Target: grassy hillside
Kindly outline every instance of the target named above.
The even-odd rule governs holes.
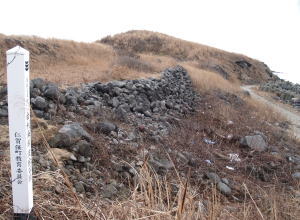
[[[16,36],[10,36],[0,35],[0,53],[1,57],[5,57],[5,51],[17,45],[19,45],[29,50],[31,54],[31,78],[41,77],[62,84],[78,84],[84,82],[97,81],[108,81],[114,79],[129,79],[153,76],[170,66],[177,64],[183,65],[191,71],[195,70],[198,76],[212,78],[204,75],[208,74],[219,75],[223,78],[236,83],[242,82],[249,83],[254,83],[267,80],[271,78],[272,74],[268,67],[261,62],[242,55],[231,53],[203,45],[182,40],[159,33],[144,31],[131,31],[126,33],[118,34],[112,37],[107,37],[95,43],[82,43],[71,41],[52,39],[43,39],[38,37]],[[1,80],[5,80],[5,60],[1,58],[0,69]]]
[[[118,34],[114,36],[109,36],[99,41],[99,42],[113,46],[116,50],[125,51],[131,54],[147,54],[171,57],[177,61],[175,62],[186,62],[191,63],[198,68],[211,71],[216,72],[233,81],[240,80],[247,82],[253,82],[264,81],[272,78],[272,74],[269,68],[263,63],[240,54],[230,53],[222,50],[192,42],[186,41],[160,33],[145,31],[129,31],[129,32]],[[238,65],[239,63],[243,65]]]
[[[10,36],[0,35],[0,53],[1,57],[5,57],[5,51],[17,45],[19,45],[30,51],[31,67],[31,78],[41,77],[55,82],[68,83],[72,83],[83,82],[85,78],[92,80],[96,80],[96,76],[107,70],[110,64],[110,60],[114,58],[114,53],[109,46],[101,44],[89,44],[70,41],[51,39],[44,39],[36,37],[14,36]],[[1,58],[0,71],[2,73],[6,72],[5,67],[5,60]]]

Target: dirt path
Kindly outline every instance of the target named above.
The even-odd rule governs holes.
[[[256,93],[255,92],[252,88],[256,87],[252,85],[253,86],[242,86],[241,88],[244,90],[249,92],[252,97],[270,106],[280,113],[285,117],[291,122],[291,131],[299,140],[300,138],[300,114],[295,113],[290,110],[287,108],[286,108],[266,99],[266,98],[261,96]]]

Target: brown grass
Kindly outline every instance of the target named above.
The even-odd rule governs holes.
[[[244,198],[243,202],[232,202],[219,193],[214,186],[201,191],[191,185],[187,179],[180,177],[174,178],[162,177],[157,174],[146,164],[138,172],[137,180],[131,187],[131,196],[127,199],[119,201],[106,201],[96,197],[92,199],[80,198],[81,208],[74,200],[73,194],[65,184],[65,179],[59,170],[52,172],[40,172],[34,175],[34,185],[35,213],[40,219],[122,219],[126,220],[139,219],[165,220],[178,219],[192,220],[203,219],[211,220],[222,219],[281,219],[297,219],[300,213],[298,208],[300,203],[300,198],[295,197],[293,193],[282,189],[277,189],[272,185],[264,189],[256,186],[256,191],[249,190],[249,185],[243,184]],[[0,210],[0,219],[10,219],[12,211],[11,206],[11,196],[8,194],[0,200],[1,205]],[[1,178],[1,184],[3,187],[9,187],[10,183],[5,178]],[[9,170],[5,170],[3,166],[0,170],[1,177]],[[54,189],[59,189],[60,193],[54,193]]]
[[[192,67],[212,72],[218,72],[216,66],[229,74],[228,79],[234,82],[238,81],[244,78],[249,81],[256,81],[270,79],[266,71],[266,66],[262,63],[242,55],[231,53],[214,48],[191,42],[185,41],[159,33],[143,31],[131,31],[129,32],[105,38],[96,43],[80,43],[72,41],[53,39],[45,39],[37,37],[17,36],[10,36],[0,35],[0,56],[5,58],[5,51],[17,45],[19,45],[29,50],[31,54],[31,78],[41,77],[54,82],[62,84],[79,84],[84,82],[99,81],[106,81],[123,78],[128,79],[146,77],[150,74],[154,74],[168,67],[188,61],[193,63]],[[234,63],[239,60],[245,60],[253,65],[250,69],[245,69],[241,68]],[[0,80],[5,82],[5,59],[0,61]]]
[[[267,68],[263,63],[240,54],[230,53],[222,50],[192,42],[186,41],[160,33],[148,31],[129,31],[129,32],[118,34],[104,38],[98,42],[110,45],[114,48],[120,50],[133,54],[151,54],[157,56],[168,56],[180,61],[193,61],[197,62],[200,69],[211,70],[217,65],[223,68],[225,71],[229,73],[230,80],[242,80],[256,82],[270,79],[270,73],[267,73]],[[235,64],[235,61],[244,60],[252,64],[251,69],[244,69]]]
[[[197,68],[190,64],[187,64],[183,63],[183,67],[187,70],[192,80],[195,87],[201,91],[203,91],[208,92],[213,90],[218,89],[229,92],[234,92],[232,93],[240,92],[239,84],[235,84],[225,79],[220,75],[214,72]]]
[[[17,45],[19,45],[30,51],[31,68],[31,78],[41,77],[51,81],[63,84],[78,84],[85,81],[85,80],[92,81],[100,80],[103,75],[105,75],[111,64],[115,56],[114,51],[108,46],[101,44],[89,43],[80,43],[72,41],[49,39],[44,39],[36,37],[10,36],[0,36],[0,53],[1,57],[5,57],[5,51]],[[6,73],[5,64],[6,60],[2,59],[0,65],[0,72]],[[5,78],[0,79],[5,81]]]

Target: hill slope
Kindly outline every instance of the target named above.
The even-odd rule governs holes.
[[[106,81],[114,79],[128,79],[145,77],[154,75],[173,65],[179,64],[198,71],[203,70],[202,74],[209,72],[217,73],[224,78],[234,82],[256,83],[262,81],[267,81],[273,77],[272,73],[268,67],[263,63],[240,54],[231,53],[207,46],[182,40],[159,33],[144,31],[129,31],[129,32],[116,35],[112,37],[107,37],[95,43],[80,43],[72,41],[52,39],[44,39],[36,37],[14,36],[10,36],[0,35],[0,53],[1,57],[5,57],[5,51],[17,45],[19,45],[29,50],[31,54],[31,72],[32,78],[41,77],[57,83],[68,84],[76,84],[88,81]],[[0,63],[0,73],[5,73],[5,60],[2,59]]]
[[[263,63],[244,56],[181,40],[157,33],[142,31],[132,31],[89,44],[58,40],[49,40],[33,37],[0,36],[1,57],[8,48],[18,44],[31,51],[31,78],[42,77],[31,80],[30,87],[32,114],[32,154],[35,214],[40,219],[188,219],[298,219],[300,198],[300,160],[299,141],[291,137],[288,122],[272,109],[257,101],[239,88],[241,83],[262,82],[273,78],[270,71]],[[7,86],[1,80],[0,90],[0,219],[11,219],[13,213],[12,204],[8,120]],[[1,60],[1,72],[5,73],[5,61]]]
[[[254,82],[265,81],[273,77],[271,70],[263,63],[240,54],[231,53],[218,49],[196,43],[186,41],[160,33],[145,31],[129,31],[129,32],[118,34],[114,36],[109,36],[99,41],[99,42],[111,45],[115,49],[135,54],[145,53],[147,54],[168,56],[174,58],[178,62],[194,62],[194,64],[197,68],[213,71],[219,73],[225,77],[236,81],[236,79],[247,82]]]

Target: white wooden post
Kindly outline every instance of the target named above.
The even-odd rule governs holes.
[[[7,51],[7,73],[8,95],[9,126],[10,145],[11,175],[13,199],[13,208],[15,214],[29,214],[33,206],[32,170],[31,147],[30,107],[30,96],[29,73],[29,52],[19,46],[17,46]]]

